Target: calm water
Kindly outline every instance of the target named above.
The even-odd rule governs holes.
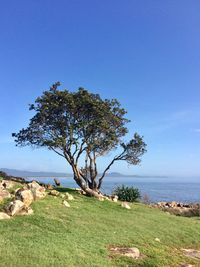
[[[102,186],[102,191],[105,193],[110,194],[116,186],[123,184],[136,187],[140,190],[143,196],[147,194],[151,202],[166,201],[192,202],[196,202],[200,203],[200,178],[190,179],[182,178],[138,178],[132,177],[134,178],[128,177],[106,177]],[[58,178],[60,181],[62,186],[69,187],[78,187],[72,178],[62,178]],[[53,180],[55,177],[50,178],[44,177],[32,178],[34,177],[30,177],[26,180],[32,180],[34,179],[46,183],[54,184]]]

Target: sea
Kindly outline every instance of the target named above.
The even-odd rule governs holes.
[[[141,193],[143,199],[145,199],[152,203],[164,201],[174,201],[186,203],[200,203],[200,178],[196,178],[164,177],[155,178],[151,177],[105,177],[104,181],[102,185],[101,191],[106,194],[112,194],[115,188],[123,184],[126,186],[132,186],[139,189]],[[61,182],[61,186],[65,187],[74,188],[78,187],[73,178],[67,177],[26,177],[27,181],[35,180],[39,182],[54,184],[54,178],[56,178]]]

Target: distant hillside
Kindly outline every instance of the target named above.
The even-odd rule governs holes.
[[[9,175],[21,177],[55,177],[53,176],[58,177],[72,177],[72,174],[68,173],[64,173],[50,172],[37,172],[25,171],[12,169],[2,168],[0,170],[5,172]]]
[[[20,177],[25,177],[23,178],[30,177],[73,177],[73,174],[68,173],[50,172],[37,172],[27,171],[12,169],[4,168],[0,168],[0,171],[4,171],[5,172],[9,175]],[[123,174],[116,172],[112,172],[105,175],[108,177],[129,177],[154,178],[166,178],[163,176],[151,176],[133,175],[129,175]]]
[[[73,175],[69,173],[50,172],[37,172],[27,171],[12,169],[4,168],[0,168],[0,170],[5,172],[9,175],[23,177],[72,177]],[[107,174],[107,176],[112,177],[127,176],[120,173],[114,172]]]

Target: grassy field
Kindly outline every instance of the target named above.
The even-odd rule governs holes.
[[[190,218],[176,217],[148,207],[139,203],[131,205],[131,210],[121,208],[119,203],[114,203],[107,201],[101,202],[95,199],[82,196],[72,191],[75,200],[70,202],[71,208],[63,207],[61,198],[55,198],[51,196],[47,196],[44,200],[38,201],[33,203],[34,215],[28,216],[19,216],[7,221],[0,221],[0,266],[13,267],[40,266],[64,266],[75,267],[79,266],[104,267],[118,266],[171,267],[180,266],[181,263],[189,263],[200,267],[200,262],[183,256],[180,248],[200,248],[200,218]],[[114,245],[132,247],[137,247],[146,257],[141,260],[134,260],[124,257],[112,256],[108,249],[110,245]],[[161,242],[155,241],[155,238],[159,238]]]

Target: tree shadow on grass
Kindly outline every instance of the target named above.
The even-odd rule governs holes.
[[[55,187],[54,189],[61,193],[69,192],[69,193],[73,192],[77,192],[75,189],[62,187]]]

